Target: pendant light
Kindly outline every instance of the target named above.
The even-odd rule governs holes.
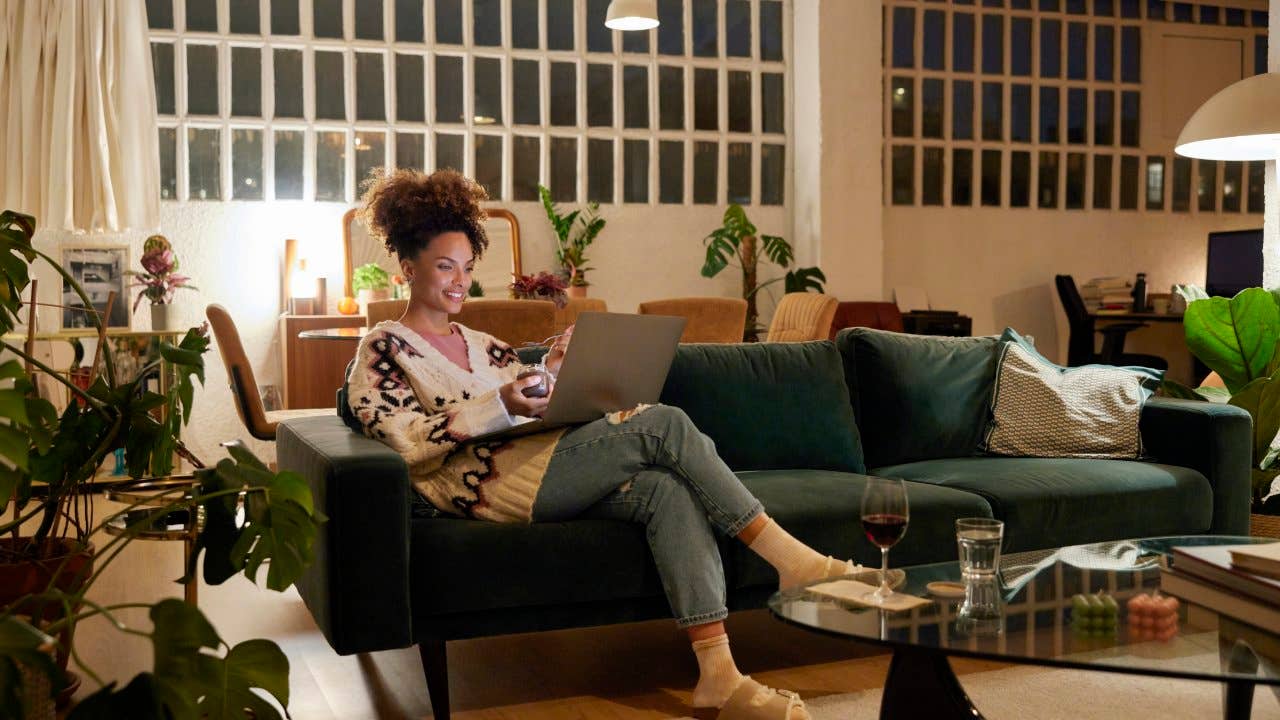
[[[613,30],[628,31],[648,30],[659,26],[656,9],[656,0],[611,0],[606,13],[605,26]]]
[[[1208,99],[1188,120],[1177,141],[1175,151],[1180,155],[1202,159],[1235,161],[1280,159],[1280,73],[1263,73],[1233,83]]]

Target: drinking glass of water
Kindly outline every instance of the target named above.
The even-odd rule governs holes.
[[[864,600],[873,604],[883,604],[894,595],[888,580],[888,550],[904,536],[907,527],[909,514],[905,485],[901,479],[889,479],[870,477],[864,490],[861,506],[861,521],[868,540],[881,549],[882,557],[881,584],[875,591],[866,595]]]
[[[1003,525],[1001,521],[989,518],[961,518],[956,520],[956,530],[960,568],[962,576],[965,580],[993,580],[998,570],[1003,532]]]

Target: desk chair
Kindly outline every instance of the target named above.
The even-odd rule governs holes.
[[[739,298],[717,297],[682,297],[641,302],[638,307],[639,314],[685,317],[687,321],[679,342],[684,343],[738,343],[744,340],[747,305],[746,300]]]
[[[1057,275],[1054,281],[1069,324],[1068,366],[1072,367],[1089,364],[1101,364],[1121,366],[1137,366],[1158,369],[1168,369],[1168,361],[1158,356],[1122,352],[1127,332],[1148,326],[1139,322],[1124,322],[1110,323],[1096,330],[1104,336],[1101,353],[1094,353],[1095,318],[1091,317],[1082,299],[1072,276],[1068,275]]]
[[[766,342],[798,342],[828,339],[839,301],[831,295],[799,292],[785,294],[777,305],[766,338]]]
[[[226,370],[237,413],[251,436],[260,440],[275,441],[278,422],[291,418],[335,414],[335,408],[292,409],[288,410],[265,411],[254,376],[237,329],[227,310],[219,304],[209,304],[205,311]]]

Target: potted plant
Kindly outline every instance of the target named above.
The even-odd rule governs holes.
[[[519,275],[509,287],[513,299],[549,300],[555,303],[558,308],[562,308],[568,303],[567,288],[565,281],[559,276],[544,271],[533,275]]]
[[[703,239],[707,254],[700,274],[708,278],[714,277],[731,264],[730,258],[736,255],[739,259],[743,285],[742,296],[748,302],[744,342],[755,342],[763,328],[758,323],[757,296],[759,291],[782,280],[786,293],[815,291],[821,293],[824,289],[825,276],[818,267],[790,268],[794,258],[792,246],[780,236],[757,234],[757,228],[750,222],[741,206],[732,203],[724,213],[722,225]],[[767,258],[787,271],[784,277],[758,283],[758,260],[761,247]]]
[[[189,276],[177,274],[179,263],[170,243],[163,235],[151,235],[144,243],[144,253],[140,261],[145,271],[127,271],[126,274],[140,279],[129,287],[142,288],[133,305],[134,313],[144,298],[151,302],[152,330],[172,330],[177,319],[171,316],[170,310],[176,290],[182,288],[199,289],[189,283]]]
[[[252,639],[228,649],[199,610],[173,598],[150,605],[151,632],[122,626],[112,614],[135,603],[103,607],[86,599],[87,593],[123,548],[145,528],[175,510],[202,511],[206,518],[183,582],[194,582],[198,564],[207,583],[219,583],[243,571],[251,580],[263,562],[270,561],[267,585],[278,590],[289,587],[309,561],[318,519],[305,481],[291,473],[273,473],[243,448],[236,447],[215,467],[196,470],[195,480],[107,540],[101,532],[108,520],[92,524],[90,495],[101,462],[122,448],[130,476],[138,478],[176,451],[200,467],[200,462],[183,447],[175,429],[190,419],[195,382],[203,382],[203,356],[210,344],[204,327],[190,329],[178,344],[159,343],[159,358],[127,378],[119,376],[109,353],[103,353],[104,366],[88,388],[78,387],[15,344],[0,340],[0,347],[18,357],[0,366],[0,507],[12,501],[16,516],[0,523],[0,591],[8,594],[0,599],[0,717],[24,718],[51,711],[51,695],[68,687],[69,677],[63,670],[73,656],[78,669],[95,680],[99,676],[73,652],[75,624],[100,613],[123,631],[150,637],[155,649],[153,671],[140,673],[123,689],[106,684],[70,712],[69,718],[243,717],[246,707],[259,718],[282,717],[254,688],[287,705],[288,661],[273,642]],[[30,265],[39,259],[52,266],[78,296],[86,292],[58,263],[32,246],[35,218],[7,211],[0,215],[0,334],[13,331],[23,308],[20,294],[30,286]],[[36,396],[25,363],[62,384],[72,399],[59,414],[50,401]],[[168,373],[173,383],[161,394],[147,389],[146,379],[155,372]],[[101,332],[100,317],[89,315]]]
[[[538,189],[544,209],[557,237],[556,258],[561,267],[561,272],[567,283],[567,292],[570,297],[585,297],[589,284],[586,279],[585,272],[592,269],[586,265],[588,261],[585,252],[605,226],[606,221],[598,216],[599,203],[595,202],[588,203],[585,211],[575,210],[567,214],[561,214],[557,205],[552,201],[549,189],[539,184]]]
[[[376,263],[367,263],[358,267],[353,271],[352,280],[352,289],[356,294],[356,298],[361,314],[367,314],[366,309],[369,302],[374,301],[391,299],[391,275]]]

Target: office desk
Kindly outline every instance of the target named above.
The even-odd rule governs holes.
[[[1183,314],[1144,312],[1095,312],[1087,313],[1091,320],[1139,322],[1172,322],[1181,323],[1183,319]]]

